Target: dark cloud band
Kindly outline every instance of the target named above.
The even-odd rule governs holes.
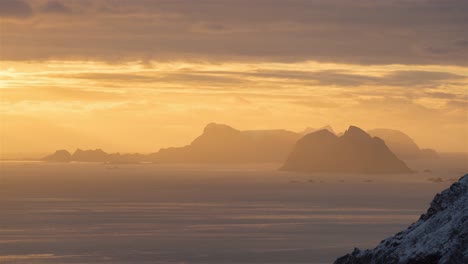
[[[468,1],[460,0],[373,1],[369,0],[350,1],[336,0],[309,1],[245,0],[232,1],[224,0],[177,1],[167,0],[125,0],[121,1],[107,0],[32,1],[4,0],[0,2],[0,15],[20,19],[41,16],[40,22],[32,19],[24,23],[4,23],[3,59],[7,60],[66,59],[78,58],[110,61],[135,59],[150,60],[272,61],[314,61],[357,64],[413,64],[468,65],[468,53],[466,36],[468,7]],[[40,23],[41,27],[31,27],[31,23]],[[56,17],[50,14],[63,14]]]

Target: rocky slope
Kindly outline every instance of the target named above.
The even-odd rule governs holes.
[[[468,173],[457,182],[453,184],[450,188],[436,195],[426,213],[422,215],[418,221],[410,226],[405,230],[391,237],[384,240],[375,248],[371,250],[363,250],[355,249],[352,253],[339,258],[335,262],[335,264],[461,264],[468,263]]]
[[[288,158],[282,169],[290,171],[319,172],[374,173],[407,173],[411,171],[404,162],[398,159],[390,150],[380,138],[372,137],[358,127],[350,126],[348,130],[340,137],[325,129],[306,135],[297,142],[293,151]]]

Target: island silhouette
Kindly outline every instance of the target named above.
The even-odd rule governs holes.
[[[398,130],[390,129],[380,128],[366,131],[371,135],[378,137],[384,140],[388,147],[399,157],[404,160],[419,159],[438,158],[439,156],[435,150],[431,149],[422,149],[406,134]]]
[[[161,149],[160,151],[151,155],[155,161],[163,163],[184,163],[188,162],[205,163],[250,163],[273,162],[283,162],[292,150],[295,143],[302,136],[301,134],[285,130],[253,130],[241,131],[224,124],[209,123],[204,129],[203,133],[198,137],[189,145],[182,147]]]
[[[379,138],[371,136],[361,129],[355,126],[350,126],[342,136],[338,136],[326,129],[308,134],[298,141],[293,151],[290,155],[281,169],[289,171],[316,172],[341,172],[364,173],[407,173],[411,172],[407,165],[401,160],[388,148],[383,140]]]
[[[146,154],[132,153],[121,154],[119,153],[107,153],[102,150],[103,149],[85,150],[78,149],[72,154],[66,150],[58,150],[54,153],[43,158],[42,161],[53,162],[70,162],[74,161],[79,162],[92,162],[115,163],[131,163],[152,162],[151,156]]]
[[[78,149],[72,154],[66,150],[58,150],[54,153],[43,158],[44,161],[55,162],[69,162],[73,161],[86,162],[101,162],[124,163],[145,162],[168,163],[254,163],[283,162],[292,150],[294,145],[304,134],[280,129],[274,130],[251,130],[241,131],[224,124],[209,123],[204,129],[202,134],[196,138],[188,146],[178,147],[162,148],[158,152],[147,154],[123,154],[115,153],[109,154],[100,149],[90,150],[84,150]]]
[[[156,152],[147,154],[133,153],[107,153],[101,149],[87,150],[78,149],[72,153],[66,150],[58,150],[54,153],[41,159],[50,162],[73,162],[136,163],[148,162],[155,163],[199,163],[210,164],[233,163],[284,163],[283,170],[304,171],[335,171],[380,173],[378,172],[397,173],[411,171],[402,160],[417,158],[437,157],[437,153],[432,150],[420,149],[409,136],[397,130],[387,129],[377,129],[371,130],[367,133],[358,127],[352,126],[344,133],[336,134],[331,126],[326,126],[317,129],[309,127],[301,132],[295,132],[282,129],[266,130],[239,130],[224,124],[210,123],[204,127],[204,131],[188,145],[180,147],[163,148]],[[377,135],[374,139],[371,135]]]

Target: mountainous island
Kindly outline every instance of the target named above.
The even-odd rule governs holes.
[[[340,137],[325,129],[308,134],[299,140],[281,170],[293,171],[312,172],[339,172],[362,173],[407,173],[411,171],[405,163],[401,160],[388,148],[383,140],[376,137],[372,137],[360,128],[351,125],[346,132]]]
[[[153,159],[159,162],[166,163],[184,163],[188,162],[203,163],[244,163],[267,162],[283,162],[292,150],[295,143],[301,136],[301,134],[285,130],[259,130],[241,131],[222,124],[210,123],[204,129],[203,133],[198,137],[189,145],[181,147],[161,149],[159,152],[152,154]]]
[[[390,129],[382,129],[375,129],[367,131],[367,133],[373,136],[378,137],[385,141],[388,147],[400,158],[404,160],[419,159],[425,159],[438,158],[439,156],[435,150],[431,149],[422,149],[406,134],[398,130]]]
[[[300,133],[281,129],[271,130],[246,130],[242,131],[223,124],[209,123],[204,129],[201,135],[196,138],[188,145],[180,147],[163,148],[156,152],[148,154],[135,153],[131,154],[107,153],[100,149],[88,150],[77,149],[73,154],[65,150],[59,150],[54,153],[43,158],[44,161],[53,162],[69,162],[73,161],[86,162],[131,163],[145,162],[162,163],[273,163],[278,162],[282,163],[289,157],[298,141],[305,136],[306,140],[301,141],[313,140],[318,141],[326,140],[323,144],[336,137],[333,128],[326,126],[318,129],[309,127]],[[410,138],[398,130],[378,129],[371,132],[385,137],[384,141],[393,153],[402,159],[406,157],[424,157],[423,152]],[[396,166],[388,164],[397,172],[402,171],[408,171],[403,164],[388,156],[386,159],[400,164]],[[318,145],[312,147],[322,154],[315,154],[324,158],[330,150],[332,144],[324,149],[317,149]],[[323,139],[316,136],[308,136],[319,131],[328,135],[322,135]],[[344,144],[349,148],[362,148],[357,144]],[[383,133],[386,131],[392,131],[392,133]],[[383,164],[376,163],[376,167]],[[343,138],[348,138],[349,134]],[[390,170],[386,168],[381,170]],[[399,140],[400,136],[403,140]]]
[[[81,162],[91,162],[114,163],[131,163],[152,162],[150,155],[141,154],[137,153],[131,154],[109,153],[104,152],[102,149],[88,150],[84,150],[78,149],[72,154],[66,150],[58,150],[54,153],[43,158],[42,161],[53,162],[70,162],[74,161]]]
[[[337,264],[459,264],[468,263],[468,173],[457,182],[451,185],[450,188],[436,195],[426,213],[422,215],[419,220],[411,225],[405,230],[389,238],[385,239],[375,248],[371,250],[361,250],[356,248],[353,252],[337,259],[334,263]]]
[[[180,147],[163,148],[157,152],[149,154],[121,154],[117,153],[109,154],[100,149],[92,150],[84,150],[78,149],[72,154],[66,150],[59,150],[52,154],[43,158],[44,161],[55,162],[69,162],[73,161],[90,162],[104,162],[123,163],[146,162],[169,163],[250,163],[273,162],[283,162],[292,150],[295,143],[304,134],[283,130],[251,130],[241,131],[222,124],[210,123],[204,129],[202,134],[186,146]]]

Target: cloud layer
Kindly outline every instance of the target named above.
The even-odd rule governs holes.
[[[190,59],[244,61],[315,61],[360,64],[425,64],[468,65],[468,55],[466,30],[467,24],[468,2],[463,0],[403,0],[375,1],[367,0],[353,1],[331,0],[312,1],[246,0],[233,1],[225,0],[178,1],[162,0],[150,1],[146,0],[118,1],[109,0],[35,1],[6,0],[1,2],[0,15],[11,18],[3,23],[5,37],[3,57],[8,60],[23,60],[77,58],[113,61],[131,59],[154,60],[182,60]]]
[[[25,149],[45,150],[34,142],[47,142],[51,148],[47,152],[64,146],[53,146],[55,137],[46,138],[51,124],[57,124],[64,133],[63,142],[70,138],[75,147],[103,147],[110,151],[153,151],[158,148],[186,144],[209,122],[227,123],[241,129],[284,128],[298,131],[307,126],[318,127],[330,124],[339,130],[353,124],[365,128],[388,127],[400,129],[414,137],[421,146],[453,151],[468,151],[468,113],[467,107],[468,65],[468,0],[360,0],[356,1],[338,0],[208,0],[186,1],[162,0],[0,0],[0,10],[2,45],[0,51],[0,113],[8,126],[0,128],[8,142],[22,142]],[[36,139],[22,131],[33,131],[35,126],[44,130]],[[12,143],[5,150],[21,151]]]
[[[17,18],[22,19],[27,18],[33,15],[33,10],[30,5],[26,2],[21,0],[2,0],[4,1],[0,1],[0,19],[1,17],[8,18]]]
[[[6,62],[7,68],[0,70],[2,81],[0,89],[0,111],[5,117],[18,115],[61,125],[77,134],[90,135],[97,138],[105,139],[100,147],[116,151],[152,151],[158,148],[188,144],[208,122],[226,123],[242,129],[282,128],[300,131],[307,126],[318,127],[331,124],[339,131],[352,124],[366,128],[387,127],[400,129],[411,135],[422,146],[454,151],[464,151],[468,149],[466,136],[468,131],[466,88],[468,84],[468,71],[462,67],[437,66],[371,65],[324,64],[315,62],[279,63],[206,63],[174,62],[147,62],[109,63],[86,61],[49,61],[45,62]],[[7,139],[19,133],[11,122],[5,132]],[[119,142],[118,145],[105,145],[104,142]],[[22,116],[8,119],[22,120]]]

